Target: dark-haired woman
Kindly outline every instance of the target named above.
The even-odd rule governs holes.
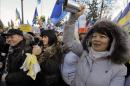
[[[82,52],[80,56],[80,60],[79,60],[77,68],[76,75],[73,81],[71,86],[124,86],[125,78],[127,71],[127,69],[124,64],[128,59],[130,55],[128,39],[128,37],[125,31],[118,26],[112,22],[107,20],[100,20],[93,26],[92,27],[86,35],[83,41],[83,48]],[[69,20],[66,24],[64,32],[65,34],[68,30],[72,30],[68,33],[68,44],[72,46],[69,47],[71,48],[75,46],[75,49],[79,50],[80,48],[78,47],[77,49],[76,47],[73,40],[69,40],[69,34],[73,34],[74,32],[74,27],[75,23],[74,23],[77,18],[83,13],[83,8],[81,11],[75,14],[72,14]]]
[[[65,86],[65,85],[62,79],[60,71],[60,67],[62,56],[61,47],[58,42],[57,39],[55,32],[56,31],[50,30],[43,30],[41,33],[42,40],[43,44],[42,48],[42,52],[40,56],[38,58],[39,63],[41,67],[41,72],[38,74],[37,79],[39,86]]]

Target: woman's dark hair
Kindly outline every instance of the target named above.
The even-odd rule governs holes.
[[[90,47],[91,41],[91,37],[94,32],[98,32],[106,35],[110,38],[110,43],[108,44],[111,44],[109,47],[110,49],[109,48],[110,52],[110,55],[107,57],[111,59],[111,61],[117,64],[121,64],[126,62],[126,60],[127,62],[130,56],[130,54],[129,41],[127,32],[122,29],[124,28],[122,28],[113,22],[108,20],[100,20],[96,22],[91,28],[86,35],[84,39],[82,44],[83,44],[84,51],[85,49],[88,53],[89,52],[88,48]],[[112,47],[110,46],[112,45]]]
[[[43,30],[41,33],[41,37],[46,36],[48,37],[49,43],[48,41],[49,46],[50,46],[55,43],[57,43],[57,38],[54,30]]]
[[[105,35],[109,38],[109,45],[107,49],[108,50],[110,50],[111,44],[113,40],[113,38],[110,30],[106,29],[108,28],[106,27],[107,28],[103,27],[102,28],[98,29],[100,28],[93,29],[93,33],[97,32],[98,33]]]
[[[91,40],[93,33],[97,32],[97,33],[100,33],[107,36],[111,40],[109,41],[109,45],[107,49],[108,51],[110,48],[111,47],[111,44],[113,40],[112,32],[110,28],[112,28],[112,26],[109,21],[109,23],[108,22],[100,22],[101,23],[98,22],[93,27],[91,27],[90,31],[87,33],[87,37],[90,36],[89,41],[88,41],[89,43],[88,44],[89,46],[91,46]],[[86,36],[84,40],[86,40]],[[85,41],[84,41],[85,42]],[[86,43],[85,44],[86,44]],[[84,44],[83,45],[84,45]]]

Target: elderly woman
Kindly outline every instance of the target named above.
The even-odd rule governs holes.
[[[125,78],[126,72],[127,74],[127,69],[123,63],[125,63],[128,59],[129,55],[128,38],[128,37],[125,31],[118,26],[112,22],[107,20],[101,20],[95,23],[95,24],[86,35],[83,41],[83,47],[76,47],[76,45],[74,45],[75,41],[71,39],[72,40],[68,40],[70,39],[69,34],[74,34],[74,28],[75,20],[83,13],[83,9],[81,9],[81,11],[75,14],[72,14],[69,20],[66,24],[64,32],[66,35],[66,43],[71,49],[75,49],[80,51],[77,53],[81,52],[81,53],[77,55],[80,55],[80,59],[78,63],[76,74],[71,86],[124,86]],[[80,49],[84,48],[83,49],[83,50]]]

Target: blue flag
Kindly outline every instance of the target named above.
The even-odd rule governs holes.
[[[53,23],[56,24],[57,23],[65,16],[66,12],[63,12],[63,8],[64,0],[57,0],[57,1],[52,12],[51,17],[50,17]]]
[[[38,17],[37,7],[36,6],[33,19],[32,23],[33,25],[37,23],[36,22]]]
[[[51,21],[55,24],[57,24],[59,22],[66,16],[67,12],[65,11],[64,10],[58,18],[51,18]]]
[[[63,10],[62,7],[63,9],[63,4],[64,0],[57,0],[57,1],[53,9],[51,16],[51,18],[58,18],[61,14]]]

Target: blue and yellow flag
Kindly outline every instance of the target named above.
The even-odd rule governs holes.
[[[122,13],[119,18],[117,23],[121,26],[125,26],[129,24],[130,20],[130,3],[128,3],[128,4],[122,12]]]
[[[16,20],[20,20],[21,22],[20,14],[18,10],[17,9],[16,7]]]
[[[36,24],[37,19],[38,17],[38,13],[37,8],[36,6],[33,19],[32,23],[33,25]]]

